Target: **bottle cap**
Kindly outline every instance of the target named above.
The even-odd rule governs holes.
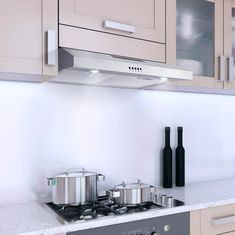
[[[178,127],[178,131],[183,131],[183,127]]]
[[[170,131],[171,128],[169,127],[165,127],[165,131]]]

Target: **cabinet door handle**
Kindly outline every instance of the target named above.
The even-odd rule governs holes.
[[[51,66],[55,66],[56,64],[56,31],[54,30],[48,30],[47,33],[47,65]]]
[[[220,69],[219,74],[219,80],[221,81],[225,81],[225,58],[222,54],[220,57],[219,55],[219,71]]]
[[[234,223],[235,221],[235,215],[230,216],[221,218],[215,219],[212,220],[212,224],[215,226],[219,226],[224,225],[231,223]]]
[[[231,82],[234,80],[233,77],[233,73],[234,61],[234,57],[232,56],[231,55],[228,59],[228,81]]]
[[[126,32],[131,33],[135,33],[136,29],[136,27],[135,26],[121,23],[107,20],[105,20],[104,23],[104,27],[109,29],[113,29]]]

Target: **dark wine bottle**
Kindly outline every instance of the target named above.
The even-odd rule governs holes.
[[[176,186],[181,187],[185,186],[185,150],[183,146],[183,127],[178,127],[178,145],[176,149]]]
[[[170,144],[170,127],[165,127],[165,146],[163,150],[163,188],[172,188],[172,150]]]

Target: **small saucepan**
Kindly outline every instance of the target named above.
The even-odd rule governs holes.
[[[136,179],[137,180],[124,180],[122,184],[118,185],[117,185],[111,190],[106,191],[106,194],[110,197],[114,199],[116,203],[123,205],[131,206],[143,204],[147,202],[153,201],[152,200],[152,196],[156,189],[154,186],[147,184],[143,183],[142,184],[140,180]]]

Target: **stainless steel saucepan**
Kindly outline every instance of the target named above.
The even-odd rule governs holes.
[[[116,203],[123,205],[129,205],[129,206],[142,204],[147,202],[152,201],[152,196],[156,189],[154,186],[147,184],[141,183],[141,181],[139,180],[124,180],[122,184],[116,186],[111,190],[106,191],[107,195],[115,200]]]
[[[83,205],[92,202],[96,201],[97,197],[97,182],[105,180],[105,175],[99,174],[93,172],[87,171],[83,168],[80,169],[71,169],[66,172],[57,175],[53,177],[48,179],[48,184],[52,189],[52,200],[54,204],[63,205]]]

